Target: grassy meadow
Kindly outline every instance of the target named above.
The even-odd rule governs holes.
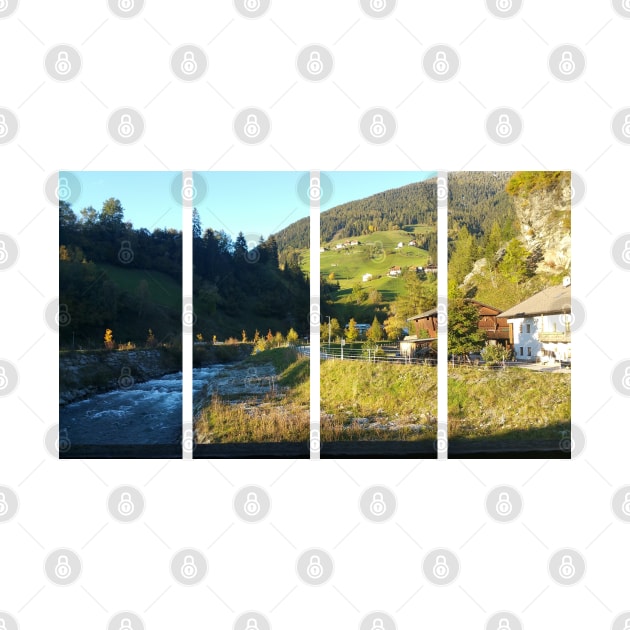
[[[195,419],[196,443],[201,444],[282,442],[306,442],[309,438],[310,417],[309,412],[309,358],[300,355],[292,348],[274,348],[254,355],[233,368],[226,368],[235,372],[237,378],[244,379],[250,366],[271,369],[277,378],[274,384],[269,386],[266,392],[236,397],[228,395],[212,395],[202,406]]]
[[[489,440],[562,439],[564,431],[570,430],[571,414],[571,375],[567,373],[549,373],[537,372],[522,368],[510,368],[493,370],[476,367],[450,367],[449,372],[448,407],[449,439],[473,440],[478,439]]]
[[[437,408],[437,373],[434,367],[419,365],[402,365],[356,361],[324,361],[321,365],[321,441],[358,440],[434,440],[436,436]]]

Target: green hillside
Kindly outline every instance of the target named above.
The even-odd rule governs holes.
[[[116,284],[121,291],[125,291],[134,294],[145,281],[149,300],[155,304],[179,311],[181,307],[182,289],[181,283],[177,283],[172,277],[159,271],[118,267],[112,265],[95,263],[96,268],[105,272],[112,282]]]
[[[407,230],[396,230],[373,233],[356,239],[361,245],[342,249],[334,249],[338,243],[344,243],[347,239],[336,240],[324,245],[326,251],[320,253],[320,272],[327,277],[332,272],[342,291],[350,289],[357,282],[362,282],[363,274],[370,273],[374,278],[365,284],[378,289],[392,292],[392,298],[400,292],[402,283],[399,278],[392,278],[387,275],[391,266],[399,266],[403,269],[410,266],[427,266],[429,255],[427,251],[407,244],[414,238],[414,234],[431,232],[430,226],[407,226]],[[403,242],[403,247],[397,250],[397,244]]]
[[[388,190],[367,197],[342,204],[321,213],[320,234],[322,242],[362,236],[372,233],[399,229],[403,226],[422,224],[435,225],[437,220],[437,204],[436,177],[427,180]],[[309,218],[303,218],[274,235],[277,242],[281,261],[294,250],[303,250],[309,248]]]
[[[431,292],[427,285],[435,286],[435,275],[409,271],[410,267],[426,267],[431,260],[428,250],[407,244],[413,240],[422,241],[423,237],[435,234],[435,228],[427,225],[408,225],[401,229],[376,232],[352,239],[336,239],[323,245],[325,251],[320,253],[320,271],[326,291],[322,291],[325,316],[336,317],[343,325],[353,318],[359,323],[371,323],[375,315],[381,323],[397,309],[403,318],[413,314],[419,307],[417,294],[403,306],[402,301],[408,296],[409,286],[413,287],[414,294]],[[359,244],[338,249],[334,246],[355,239]],[[396,266],[401,268],[401,276],[389,276],[389,269]],[[372,279],[363,281],[364,274],[372,274]],[[403,247],[397,248],[398,243],[403,243]]]

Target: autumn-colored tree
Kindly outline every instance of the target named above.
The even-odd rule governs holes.
[[[260,337],[260,333],[258,329],[256,329],[255,332],[253,340],[254,345],[255,344],[259,341]]]
[[[242,343],[246,343],[248,340],[246,330],[243,329],[242,332]]]
[[[266,340],[269,342],[271,342],[273,339],[273,335],[270,328],[269,330],[268,328],[268,332],[266,336]]]
[[[368,339],[375,342],[383,340],[383,332],[380,323],[375,314],[372,324],[369,329],[367,335]]]
[[[105,332],[104,338],[104,342],[105,346],[108,350],[112,350],[115,346],[115,342],[113,336],[113,332],[111,329],[107,328]]]
[[[296,344],[299,338],[298,334],[292,327],[287,334],[286,339],[289,344],[294,345]]]
[[[357,340],[359,336],[359,331],[356,326],[356,322],[354,318],[351,318],[349,322],[348,327],[345,334],[346,341],[352,342]]]

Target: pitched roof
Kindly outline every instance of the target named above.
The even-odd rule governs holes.
[[[438,312],[437,308],[435,308],[414,316],[407,319],[407,321],[413,321],[429,317],[436,316]]]
[[[571,311],[571,286],[554,286],[543,290],[520,303],[498,315],[507,318],[512,318],[559,313],[566,313]]]

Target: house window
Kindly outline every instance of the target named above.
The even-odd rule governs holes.
[[[521,323],[519,327],[519,332],[522,333],[523,333],[523,324]]]
[[[528,357],[531,357],[532,355],[532,348],[530,347],[527,348],[527,353]]]
[[[528,324],[526,326],[526,332],[529,334],[531,331],[531,326],[532,325]]]
[[[520,346],[520,355],[523,356],[523,346]]]

